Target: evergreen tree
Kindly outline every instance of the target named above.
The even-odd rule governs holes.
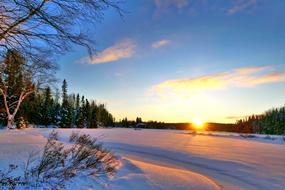
[[[128,117],[124,118],[121,122],[122,127],[124,127],[128,128],[129,126],[128,119],[126,118]]]
[[[75,107],[77,111],[80,107],[80,96],[78,93],[76,96],[76,100]]]
[[[44,100],[42,110],[41,112],[42,116],[42,124],[47,126],[48,125],[52,123],[53,113],[52,114],[53,110],[53,100],[50,87],[48,87],[45,89],[44,96]]]
[[[90,122],[89,120],[90,124],[90,128],[97,128],[97,118],[96,114],[97,110],[97,106],[94,100],[93,102],[92,100],[91,105],[91,109]]]
[[[136,124],[141,123],[142,123],[142,119],[138,117],[136,119]]]
[[[84,114],[85,104],[85,99],[83,95],[81,98],[81,104],[78,115],[78,121],[77,126],[78,128],[82,128],[86,127],[86,121],[85,123],[86,119]]]
[[[89,128],[90,126],[91,112],[90,105],[88,99],[86,99],[85,102],[86,102],[84,108],[84,113],[83,111],[85,118],[85,127]]]
[[[68,100],[67,87],[67,83],[65,79],[63,80],[62,89],[62,106],[63,108],[67,108],[68,106]]]
[[[77,128],[80,124],[79,122],[80,112],[80,96],[78,93],[76,96],[75,105],[75,109],[74,113],[75,115],[75,119],[74,123]]]
[[[60,126],[64,128],[68,128],[72,127],[72,108],[68,101],[67,87],[67,83],[65,79],[63,80],[62,89],[62,102],[60,114]]]

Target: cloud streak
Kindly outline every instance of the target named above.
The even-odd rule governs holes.
[[[179,10],[183,9],[187,7],[191,4],[192,9],[193,8],[197,8],[197,4],[201,6],[202,5],[203,6],[207,5],[208,6],[215,5],[215,2],[208,0],[198,0],[194,1],[186,0],[153,0],[154,3],[158,11],[164,11],[168,9],[173,9]],[[249,9],[256,6],[257,5],[259,0],[228,0],[232,6],[226,10],[227,14],[232,15]],[[196,3],[196,7],[195,6]]]
[[[285,81],[285,70],[279,71],[272,71],[272,67],[249,67],[241,68],[226,72],[194,78],[187,79],[171,80],[165,81],[159,84],[152,87],[152,91],[159,94],[183,94],[183,95],[195,93],[203,91],[212,90],[218,90],[225,89],[231,87],[250,87],[270,83],[281,82]]]
[[[227,10],[228,14],[232,15],[237,13],[240,12],[244,11],[244,10],[248,9],[257,5],[257,0],[235,0],[236,2],[234,6],[229,9],[228,8],[228,12]]]
[[[90,59],[91,58],[86,57],[80,60],[80,63],[99,64],[117,61],[121,59],[128,58],[132,57],[135,52],[136,45],[134,41],[129,39],[128,39],[121,41],[106,49],[94,56]]]
[[[157,41],[152,44],[152,48],[156,48],[154,49],[160,48],[169,44],[171,42],[169,40],[163,39],[164,40]]]
[[[184,7],[188,5],[188,0],[154,0],[154,2],[157,8],[160,9],[164,9],[172,7],[175,7],[179,9]]]

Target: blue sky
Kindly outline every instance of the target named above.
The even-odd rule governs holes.
[[[91,27],[86,24],[86,28],[94,37],[98,51],[92,59],[88,58],[87,51],[80,47],[74,47],[73,50],[59,60],[60,70],[57,75],[61,79],[68,79],[70,92],[78,92],[98,101],[107,103],[108,108],[117,120],[126,117],[133,119],[137,116],[141,117],[145,120],[157,120],[171,122],[191,122],[194,118],[199,117],[206,121],[219,122],[234,122],[236,118],[254,113],[260,113],[274,106],[282,106],[285,101],[285,27],[284,23],[285,13],[285,0],[216,0],[139,0],[126,2],[121,7],[128,12],[122,20],[114,10],[107,11],[103,22]]]

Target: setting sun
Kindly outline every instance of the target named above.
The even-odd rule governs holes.
[[[203,127],[203,120],[199,117],[198,117],[193,120],[195,128],[198,129],[202,129]]]

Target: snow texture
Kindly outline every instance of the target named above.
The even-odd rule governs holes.
[[[205,132],[200,134],[189,134],[189,131],[166,130],[157,130],[145,129],[141,130],[125,129],[56,129],[59,133],[60,141],[67,143],[70,135],[73,131],[82,134],[88,134],[102,142],[104,146],[112,150],[121,159],[121,166],[116,176],[111,179],[76,178],[72,181],[68,182],[67,189],[75,190],[89,190],[93,189],[100,190],[108,189],[117,190],[124,190],[128,189],[137,190],[170,190],[174,189],[185,190],[191,189],[200,190],[231,189],[229,190],[249,189],[280,190],[285,188],[285,142],[281,136],[271,136],[274,138],[269,138],[260,134],[253,138],[243,138],[239,134],[231,133]],[[19,173],[21,168],[31,152],[38,151],[43,147],[49,134],[52,129],[42,129],[8,130],[0,130],[0,170],[6,169],[9,164],[19,164]]]

